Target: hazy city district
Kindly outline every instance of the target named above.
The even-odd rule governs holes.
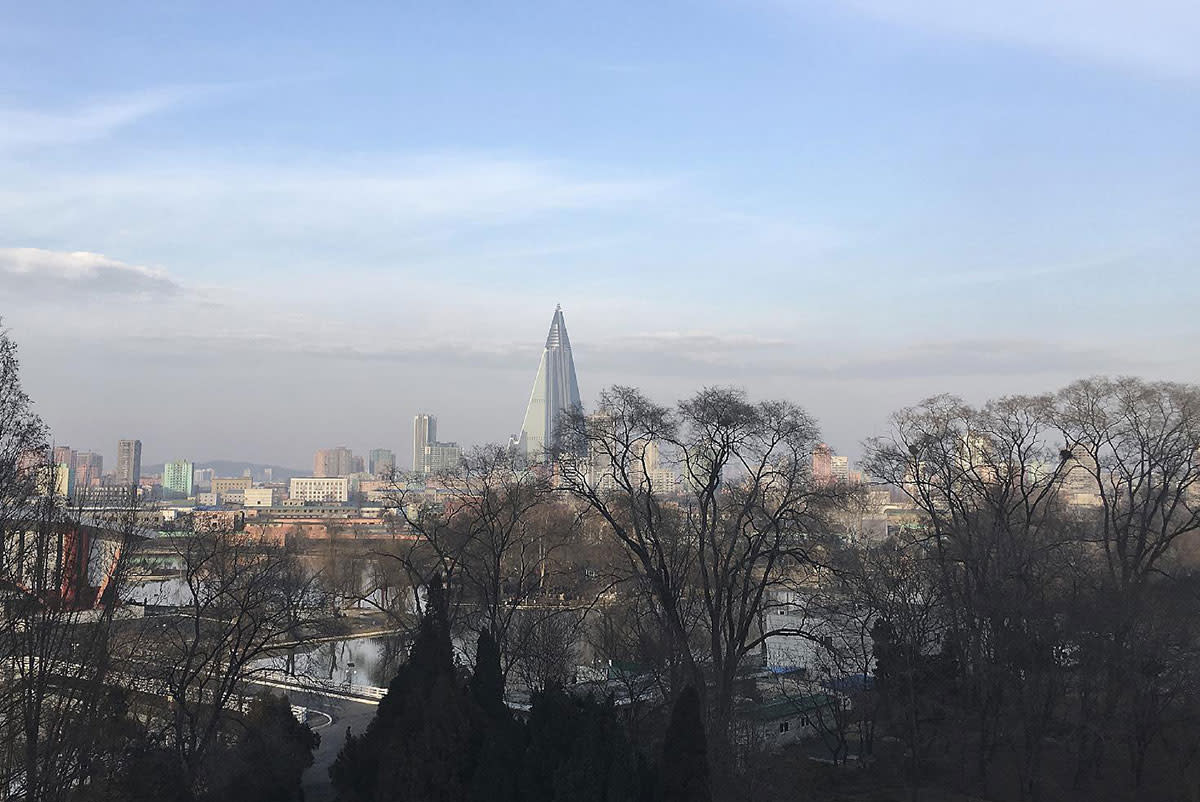
[[[802,407],[716,386],[666,406],[627,385],[608,388],[585,410],[562,308],[555,309],[519,431],[472,447],[447,439],[434,410],[414,411],[411,450],[380,447],[360,456],[342,445],[315,449],[311,473],[235,462],[143,464],[137,433],[118,441],[112,471],[101,453],[56,443],[21,388],[16,342],[0,333],[0,591],[3,595],[0,798],[24,800],[394,800],[1181,799],[1200,782],[1199,667],[1200,389],[1187,385],[1090,378],[1045,395],[1000,397],[976,408],[947,395],[895,412],[889,434],[866,441],[861,466],[831,451]]]

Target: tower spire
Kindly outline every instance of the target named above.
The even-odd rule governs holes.
[[[581,406],[574,363],[561,305],[557,304],[554,313],[526,412],[520,437],[521,447],[530,462],[543,462],[547,450],[556,447],[558,420],[564,410]]]

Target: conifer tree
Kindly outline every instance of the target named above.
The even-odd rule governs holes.
[[[500,650],[489,629],[483,629],[478,639],[475,669],[469,684],[470,694],[479,714],[478,750],[472,773],[471,799],[480,802],[517,802],[521,799],[520,786],[521,767],[524,754],[524,729],[513,717],[504,700],[504,680],[500,665]]]
[[[711,802],[712,797],[710,785],[706,738],[699,694],[694,687],[689,685],[679,696],[674,706],[664,741],[660,773],[661,795],[663,802]]]
[[[342,802],[378,802],[403,799],[415,802],[461,802],[468,798],[479,714],[455,669],[443,586],[438,575],[428,588],[428,603],[407,661],[392,681],[375,717],[362,737],[349,739],[330,772]]]
[[[635,802],[645,797],[637,756],[611,701],[573,698],[557,687],[535,694],[531,710],[521,798],[533,802]]]
[[[264,694],[255,699],[244,722],[245,728],[236,744],[227,755],[218,787],[208,794],[209,799],[238,799],[247,802],[297,802],[302,799],[301,778],[303,771],[313,763],[313,751],[319,744],[320,736],[294,717],[287,697],[271,694]]]
[[[504,680],[500,665],[500,650],[490,630],[486,628],[480,632],[477,644],[475,669],[469,684],[472,699],[489,718],[494,720],[511,719],[511,714],[504,702]]]

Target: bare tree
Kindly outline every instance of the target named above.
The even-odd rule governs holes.
[[[1001,733],[1010,729],[1004,720],[1006,700],[1019,699],[1016,727],[1021,733],[1023,789],[1032,796],[1039,780],[1043,738],[1063,689],[1054,662],[1060,594],[1070,583],[1068,572],[1074,545],[1064,526],[1061,485],[1067,469],[1053,424],[1050,397],[1010,397],[974,409],[951,397],[939,396],[893,416],[893,435],[869,442],[868,468],[872,474],[903,487],[926,519],[925,543],[937,565],[951,641],[966,665],[973,730],[977,734],[976,771],[983,784]]]
[[[1079,505],[1091,531],[1091,539],[1102,547],[1112,584],[1121,589],[1143,584],[1156,574],[1159,564],[1180,537],[1200,529],[1200,387],[1168,383],[1147,383],[1135,378],[1086,380],[1072,384],[1058,394],[1054,417],[1063,437],[1064,457],[1083,494],[1094,496],[1095,503]]]
[[[441,492],[433,499],[421,489],[395,486],[390,504],[414,537],[386,555],[403,566],[413,588],[423,587],[435,573],[443,576],[451,602],[451,623],[459,633],[488,628],[500,647],[505,676],[521,661],[527,662],[520,673],[528,678],[547,676],[548,638],[561,636],[571,648],[584,614],[604,588],[596,578],[586,578],[576,560],[580,513],[559,502],[549,476],[500,446],[484,446],[467,453],[458,467],[435,478]],[[557,663],[570,657],[556,643]]]
[[[1062,433],[1064,462],[1069,466],[1068,490],[1072,493],[1074,516],[1080,539],[1098,553],[1101,570],[1091,590],[1104,612],[1082,628],[1080,648],[1090,659],[1081,670],[1078,783],[1085,784],[1098,774],[1104,761],[1105,744],[1116,733],[1127,744],[1136,785],[1141,785],[1146,749],[1165,713],[1160,704],[1176,695],[1171,689],[1186,664],[1162,658],[1190,656],[1188,629],[1168,637],[1163,625],[1170,620],[1195,620],[1178,603],[1187,598],[1158,586],[1179,580],[1175,548],[1200,527],[1200,387],[1170,383],[1148,383],[1134,378],[1081,380],[1065,388],[1056,397],[1055,421]]]
[[[1179,708],[1195,637],[1189,595],[1173,587],[1183,580],[1175,547],[1199,526],[1197,447],[1200,443],[1200,389],[1128,379],[1096,379],[1073,384],[1055,395],[1001,398],[976,409],[945,395],[894,415],[892,435],[868,443],[870,473],[904,489],[920,514],[920,526],[910,533],[911,544],[936,570],[926,591],[947,631],[941,648],[957,669],[961,692],[949,710],[960,749],[973,743],[975,777],[986,794],[992,766],[1010,761],[1023,799],[1039,799],[1052,732],[1074,733],[1077,785],[1084,785],[1097,775],[1113,743],[1125,745],[1134,786],[1140,785],[1147,752]]]
[[[97,735],[116,701],[110,687],[122,683],[112,670],[115,655],[112,637],[134,532],[134,509],[98,516],[70,506],[47,443],[47,434],[20,385],[15,344],[0,329],[0,629],[0,799],[60,800],[88,777]]]
[[[627,551],[635,585],[649,593],[672,659],[672,688],[681,688],[688,681],[707,691],[705,700],[715,739],[726,739],[734,709],[735,678],[740,667],[774,635],[803,633],[764,626],[769,610],[787,604],[788,592],[810,578],[826,528],[824,511],[845,489],[815,485],[811,477],[811,454],[817,438],[816,425],[798,406],[782,401],[751,403],[739,389],[707,389],[671,408],[653,403],[633,388],[615,387],[603,393],[598,415],[564,412],[560,473],[563,488],[594,510]],[[655,452],[676,464],[682,475],[683,490],[658,488],[653,460]]]
[[[281,649],[292,648],[315,633],[305,628],[324,614],[325,602],[316,576],[301,565],[293,548],[223,530],[185,533],[176,539],[185,597],[177,614],[162,618],[162,630],[141,654],[151,676],[170,699],[170,712],[160,737],[173,748],[184,777],[193,788],[203,787],[207,759],[231,719],[255,691],[246,684],[274,667],[269,658]]]

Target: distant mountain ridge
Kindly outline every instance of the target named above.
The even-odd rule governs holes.
[[[212,460],[193,462],[195,469],[213,469],[216,477],[241,477],[248,468],[252,473],[252,477],[257,481],[263,481],[265,477],[265,470],[269,468],[272,472],[272,481],[284,481],[291,478],[311,475],[311,471],[276,465],[229,460]],[[142,473],[146,475],[161,475],[165,466],[161,463],[142,466]]]

